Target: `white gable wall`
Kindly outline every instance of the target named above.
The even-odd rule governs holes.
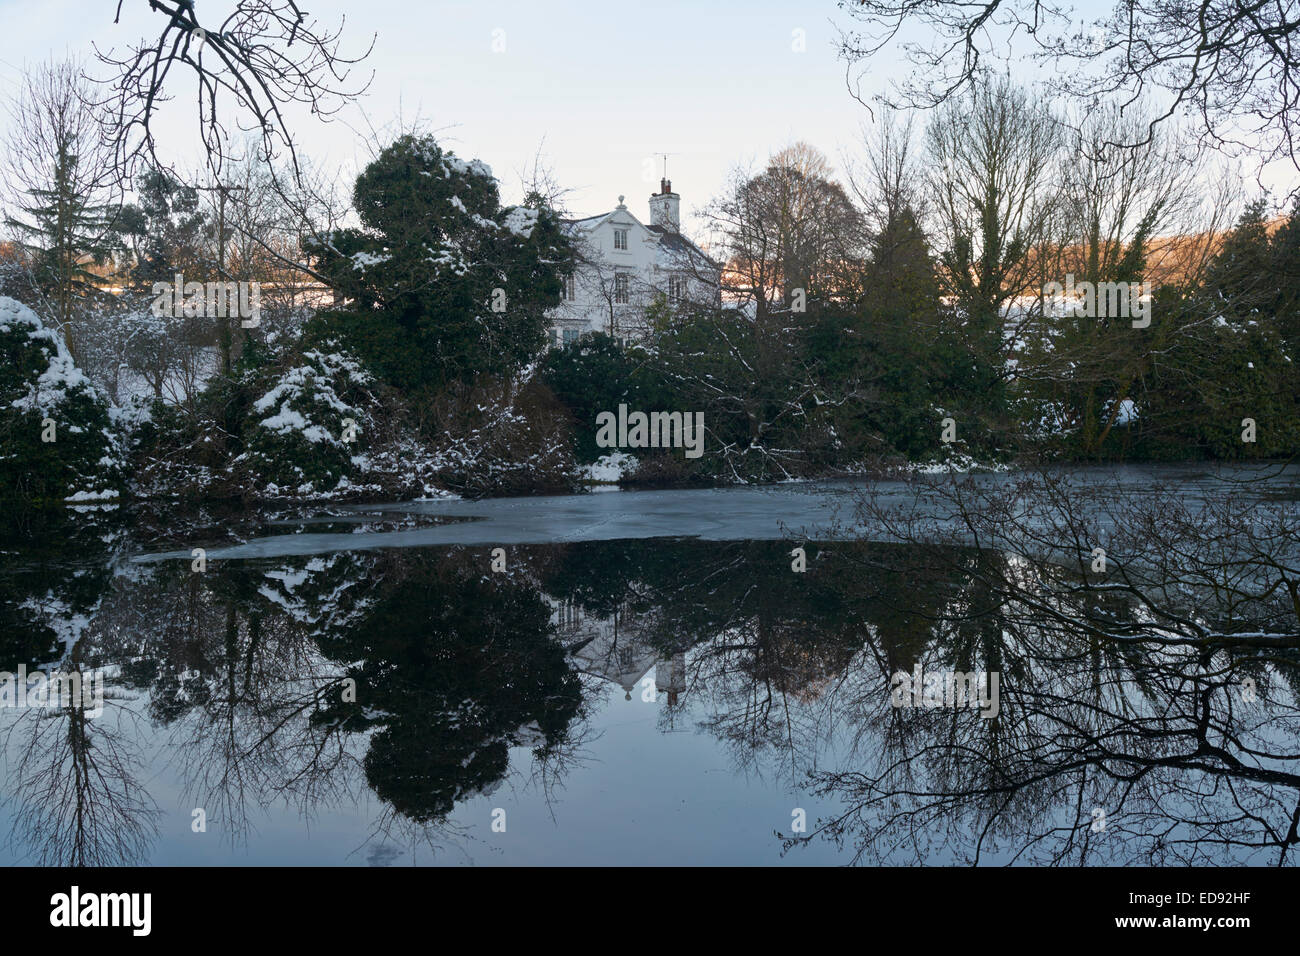
[[[692,277],[690,261],[679,261],[661,246],[659,235],[651,231],[625,207],[621,205],[605,217],[577,223],[572,237],[581,259],[572,284],[573,299],[564,298],[560,306],[550,312],[551,344],[562,344],[566,339],[590,331],[602,331],[621,339],[640,337],[645,328],[644,312],[658,294],[670,294],[670,276],[678,276],[683,280],[685,297],[697,301],[709,301],[713,296],[709,282]],[[615,249],[615,233],[621,229],[627,232],[627,249]],[[626,286],[626,302],[618,302],[620,277]]]

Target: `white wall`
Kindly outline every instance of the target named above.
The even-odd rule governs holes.
[[[663,255],[657,236],[640,223],[626,208],[620,207],[603,220],[597,221],[580,239],[575,237],[582,261],[575,275],[573,300],[566,300],[550,313],[552,337],[558,329],[562,345],[564,329],[572,332],[603,331],[620,338],[638,337],[645,329],[644,311],[658,294],[669,294],[669,276],[676,275],[686,279],[686,297],[695,300],[710,300],[713,296],[707,283],[691,278],[687,264],[675,263]],[[628,303],[616,303],[616,282],[619,275],[628,276]],[[615,230],[627,230],[627,249],[614,249]]]

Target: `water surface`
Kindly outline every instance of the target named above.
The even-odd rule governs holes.
[[[110,511],[84,511],[0,546],[0,648],[9,669],[52,665],[103,675],[107,699],[98,717],[81,708],[1,709],[0,859],[13,864],[447,864],[1205,863],[1277,863],[1300,796],[1300,664],[1293,649],[1208,655],[1193,648],[1111,645],[1070,626],[1069,596],[1051,607],[1027,605],[988,585],[1015,572],[1020,556],[959,545],[930,548],[854,534],[853,482],[745,489],[596,494],[570,497],[270,511],[253,522],[178,515],[156,523]],[[895,706],[893,675],[914,670],[1001,674],[998,716],[970,707]],[[1223,493],[1204,469],[1123,469],[1130,488],[1181,481],[1187,495]],[[1287,497],[1296,476],[1288,471],[1250,487],[1261,501]],[[1140,624],[1149,609],[1115,598],[1113,615]],[[1260,691],[1249,709],[1234,694],[1247,676]],[[905,508],[911,492],[901,484],[885,489]],[[195,571],[191,546],[206,548],[206,570]],[[792,569],[794,545],[804,546],[806,570]]]

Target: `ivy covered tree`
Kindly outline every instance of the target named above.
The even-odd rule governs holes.
[[[555,215],[545,208],[502,206],[496,181],[489,167],[479,161],[465,161],[442,149],[432,137],[407,134],[388,146],[358,177],[352,196],[360,227],[335,231],[326,240],[309,242],[307,251],[346,305],[319,317],[318,323],[342,336],[380,378],[405,391],[440,391],[481,374],[509,374],[536,356],[544,342],[545,312],[560,302],[561,276],[571,268],[573,253]]]

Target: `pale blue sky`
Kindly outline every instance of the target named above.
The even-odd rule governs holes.
[[[655,153],[669,152],[669,171],[687,216],[719,189],[730,166],[769,154],[794,139],[806,139],[829,153],[838,168],[840,147],[852,144],[865,113],[845,91],[843,65],[836,60],[833,18],[842,16],[832,0],[805,2],[571,2],[544,4],[506,0],[347,3],[342,0],[311,0],[306,7],[321,22],[333,24],[348,11],[347,34],[357,46],[379,34],[367,66],[376,74],[369,94],[348,121],[364,132],[366,117],[378,128],[417,115],[443,131],[439,137],[463,156],[477,156],[493,167],[508,194],[515,192],[518,169],[530,162],[539,145],[561,181],[575,189],[569,203],[580,213],[608,210],[624,192],[633,212],[645,219],[645,201],[659,180],[659,160],[645,164]],[[144,0],[127,0],[123,26],[112,26],[112,4],[102,0],[6,1],[0,4],[0,95],[13,95],[21,66],[51,56],[91,52],[91,43],[120,45],[151,23]],[[354,130],[305,119],[294,126],[306,150],[332,167],[352,167],[367,155]],[[196,157],[194,128],[179,100],[173,107],[163,146],[178,157]],[[199,0],[200,20],[225,10],[224,0]],[[793,51],[794,30],[804,30],[806,52]],[[492,52],[495,30],[504,31],[504,52]]]
[[[348,124],[323,125],[307,116],[294,123],[304,151],[347,183],[368,156],[359,131],[421,116],[460,156],[481,158],[496,171],[508,199],[517,195],[517,171],[531,160],[539,145],[561,182],[575,189],[569,204],[579,214],[607,211],[624,192],[631,210],[644,220],[646,199],[659,180],[658,152],[670,152],[669,171],[689,230],[693,211],[718,192],[732,166],[758,161],[799,138],[821,148],[841,170],[844,151],[854,149],[867,114],[846,92],[844,66],[836,57],[836,26],[849,22],[833,0],[663,0],[659,2],[573,0],[545,5],[519,0],[434,0],[421,4],[383,0],[311,0],[305,5],[320,22],[333,25],[347,12],[346,35],[355,48],[378,36],[366,69],[376,71],[369,95],[348,114]],[[110,0],[0,0],[0,96],[14,94],[21,66],[53,56],[90,55],[93,43],[121,46],[155,25],[144,0],[126,0],[123,25],[114,27]],[[180,99],[163,125],[162,148],[182,163],[197,162],[196,131],[188,103]],[[200,19],[219,21],[231,0],[199,0]],[[898,61],[881,61],[868,81],[867,93],[883,87]],[[1076,6],[1081,17],[1109,4],[1088,0]],[[503,31],[504,52],[492,51],[496,30]],[[795,30],[803,30],[805,52],[795,52]]]

